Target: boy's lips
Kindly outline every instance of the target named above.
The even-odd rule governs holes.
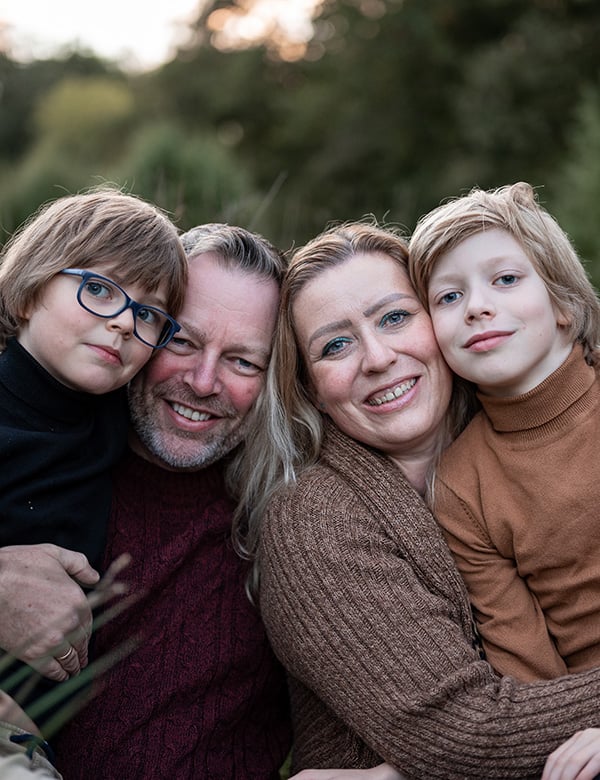
[[[121,354],[119,350],[109,346],[98,344],[89,344],[89,347],[95,352],[109,362],[117,364],[122,364]]]
[[[509,338],[514,333],[511,331],[501,331],[489,331],[482,333],[476,334],[467,340],[463,346],[466,349],[474,348],[474,350],[493,347]]]

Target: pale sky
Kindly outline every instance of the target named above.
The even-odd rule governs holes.
[[[41,58],[51,56],[64,46],[72,44],[91,49],[102,57],[119,61],[137,70],[156,66],[169,57],[178,44],[185,41],[188,28],[187,23],[197,17],[202,0],[65,0],[0,0],[0,34],[2,41],[8,41],[10,54],[17,59]],[[320,0],[260,0],[258,5],[266,14],[277,17],[280,23],[294,29],[300,38],[306,37],[310,9]]]

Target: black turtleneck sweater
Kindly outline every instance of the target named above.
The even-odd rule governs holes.
[[[124,390],[98,395],[74,391],[53,378],[14,338],[0,356],[0,445],[2,457],[0,472],[0,546],[49,542],[85,553],[92,564],[98,566],[102,559],[111,498],[111,471],[124,452],[127,436],[128,416]]]

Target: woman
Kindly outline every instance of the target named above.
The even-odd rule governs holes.
[[[279,323],[270,375],[270,393],[264,394],[262,433],[247,444],[245,506],[252,506],[246,551],[252,553],[264,504],[255,500],[267,486],[259,552],[261,610],[274,648],[289,672],[295,731],[294,767],[374,767],[384,760],[412,778],[539,778],[547,755],[577,729],[599,725],[600,671],[524,686],[509,678],[499,679],[479,654],[465,590],[437,526],[422,500],[428,475],[460,415],[449,411],[453,380],[439,353],[428,317],[410,285],[406,271],[406,243],[392,231],[361,223],[333,228],[294,253],[283,287]],[[557,771],[551,764],[543,778],[576,777],[561,773],[565,750]],[[344,776],[308,772],[304,777]]]

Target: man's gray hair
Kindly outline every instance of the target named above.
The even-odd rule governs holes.
[[[264,237],[238,226],[233,226],[223,223],[208,223],[190,229],[180,237],[186,254],[190,260],[202,253],[213,253],[219,257],[225,267],[237,267],[249,273],[253,273],[276,281],[280,287],[286,265],[283,254]]]

